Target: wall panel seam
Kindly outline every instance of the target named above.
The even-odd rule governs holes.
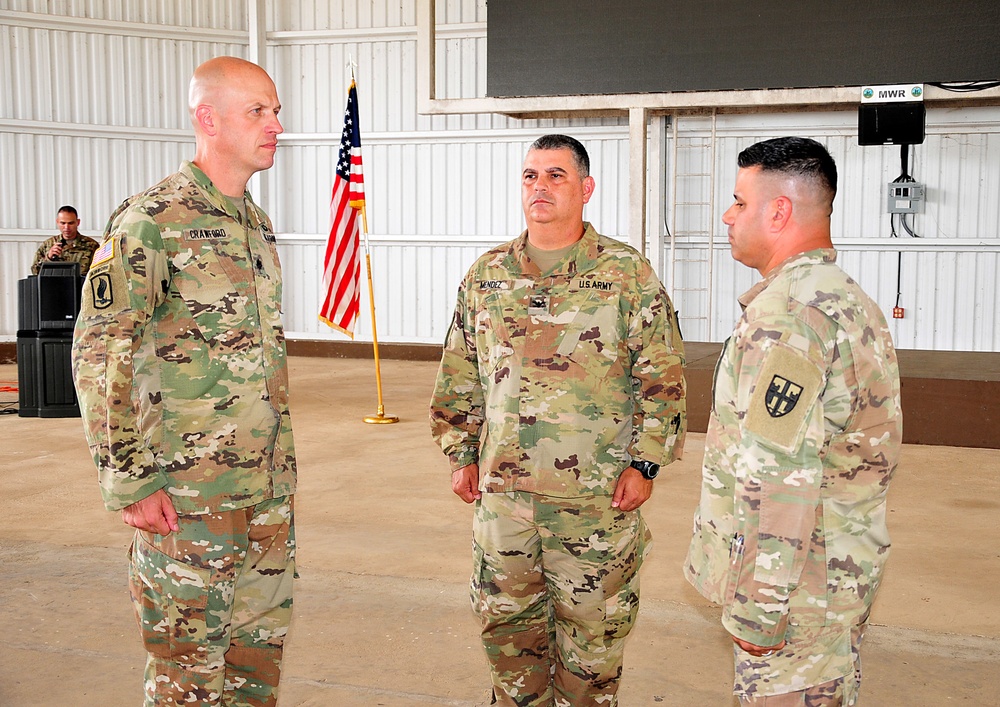
[[[41,30],[64,31],[130,37],[142,37],[158,39],[177,39],[191,41],[221,42],[247,45],[249,41],[247,33],[241,30],[229,30],[128,22],[16,11],[7,11],[0,14],[0,25],[4,24]]]
[[[589,126],[554,128],[517,128],[413,131],[361,132],[362,146],[379,144],[388,145],[398,144],[402,145],[438,143],[456,144],[488,141],[516,143],[535,139],[545,132],[571,131],[575,138],[585,140],[623,140],[628,138],[628,125],[612,125],[610,126]],[[342,133],[293,133],[285,132],[279,138],[279,142],[291,145],[302,146],[320,144],[330,144],[339,145]]]
[[[49,135],[62,137],[103,138],[135,140],[149,140],[159,142],[173,142],[194,143],[194,136],[191,129],[173,129],[138,126],[70,123],[66,122],[7,119],[0,118],[0,131],[25,135]]]
[[[320,30],[287,30],[267,32],[268,41],[277,46],[326,44],[348,42],[362,42],[367,43],[385,41],[415,40],[417,36],[416,25],[395,27],[330,29]],[[468,23],[460,24],[440,25],[435,32],[438,39],[478,39],[487,37],[486,23]]]

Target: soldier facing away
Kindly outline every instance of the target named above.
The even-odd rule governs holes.
[[[245,189],[251,174],[272,167],[277,144],[279,103],[273,82],[260,66],[232,57],[218,57],[198,66],[190,83],[189,109],[196,136],[196,157],[157,185],[127,200],[112,216],[83,288],[83,305],[74,336],[73,367],[87,439],[96,464],[105,505],[136,530],[130,553],[130,590],[147,657],[144,681],[147,705],[275,705],[285,635],[291,615],[295,549],[293,510],[296,470],[288,403],[286,353],[280,314],[281,274],[271,222]]]
[[[855,704],[860,682],[860,646],[889,551],[885,497],[898,460],[901,443],[900,385],[895,351],[885,318],[876,304],[836,264],[830,236],[830,219],[838,182],[834,161],[818,142],[800,138],[781,138],[756,144],[741,152],[733,204],[724,215],[733,257],[765,277],[739,299],[744,311],[722,351],[715,378],[713,406],[705,446],[702,493],[684,573],[707,599],[722,605],[722,623],[734,640],[735,693],[746,707],[829,707]]]
[[[482,639],[490,665],[495,703],[506,706],[615,707],[625,642],[636,618],[639,599],[638,571],[651,538],[638,509],[649,498],[659,467],[681,457],[686,428],[683,347],[671,302],[648,262],[633,248],[599,234],[582,216],[595,187],[584,146],[571,137],[549,134],[532,143],[522,168],[522,204],[528,228],[521,236],[484,254],[471,268],[460,287],[431,402],[431,431],[451,462],[453,492],[474,505],[471,602],[482,623]]]

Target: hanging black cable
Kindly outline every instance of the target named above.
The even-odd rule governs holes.
[[[971,82],[956,82],[952,83],[946,82],[930,82],[929,85],[953,92],[972,92],[985,90],[1000,87],[1000,81],[973,81]]]
[[[900,219],[903,229],[908,233],[910,237],[916,238],[920,238],[921,236],[914,232],[910,226],[907,223],[905,218],[907,214],[901,214]]]

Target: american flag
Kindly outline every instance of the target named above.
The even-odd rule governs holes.
[[[349,91],[339,154],[331,199],[331,227],[324,262],[324,283],[325,297],[319,315],[320,320],[353,338],[353,328],[359,312],[360,245],[358,217],[365,204],[356,84],[352,81]]]

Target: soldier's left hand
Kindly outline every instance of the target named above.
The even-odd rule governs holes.
[[[638,470],[630,466],[625,468],[619,476],[611,506],[624,511],[631,511],[637,509],[651,496],[654,482],[643,477]]]
[[[733,636],[732,637],[734,642],[738,646],[745,652],[755,657],[767,657],[781,649],[786,645],[786,641],[782,640],[778,645],[768,647],[758,646]]]
[[[168,535],[179,530],[178,515],[168,493],[162,488],[152,494],[122,509],[122,519],[124,523],[137,529],[162,535]]]

